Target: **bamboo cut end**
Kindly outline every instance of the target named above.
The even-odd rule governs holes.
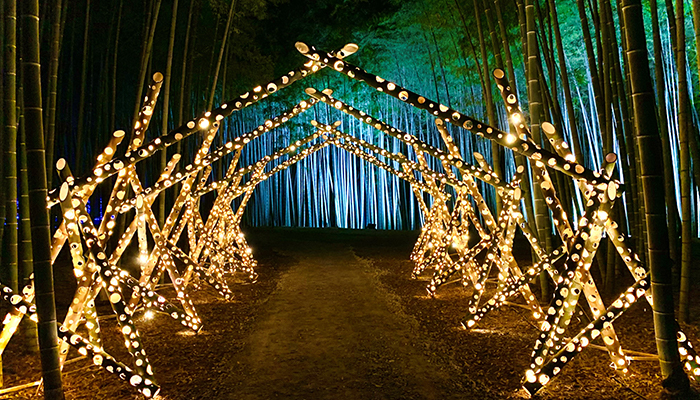
[[[556,134],[556,130],[554,126],[551,123],[547,122],[543,122],[541,125],[541,127],[544,132],[547,136],[552,136]]]
[[[302,42],[297,42],[295,43],[295,47],[300,53],[304,54],[308,53],[310,49],[309,46]]]
[[[353,43],[348,43],[338,52],[342,59],[342,57],[346,57],[353,54],[359,50],[359,46],[357,44]]]

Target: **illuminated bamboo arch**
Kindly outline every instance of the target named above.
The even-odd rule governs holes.
[[[601,336],[615,367],[626,373],[629,364],[611,323],[640,297],[649,299],[649,272],[625,242],[611,213],[622,192],[620,182],[611,178],[616,156],[608,155],[601,171],[593,171],[579,164],[554,126],[544,122],[541,127],[555,151],[547,151],[532,141],[517,98],[500,69],[493,73],[516,132],[503,132],[347,63],[343,58],[358,50],[354,44],[329,54],[299,42],[296,48],[310,60],[301,67],[238,97],[168,133],[146,143],[146,135],[161,87],[162,75],[154,74],[124,154],[117,157],[117,149],[127,132],[116,131],[88,174],[76,179],[64,159],[56,164],[62,184],[48,194],[48,205],[61,207],[62,221],[52,240],[52,262],[56,259],[67,242],[78,287],[58,335],[62,340],[61,361],[65,362],[69,346],[132,385],[148,398],[159,391],[133,316],[136,311],[165,313],[196,333],[203,325],[189,297],[190,290],[204,280],[227,300],[232,294],[225,275],[239,272],[250,282],[257,280],[256,261],[240,227],[243,212],[255,188],[270,177],[329,145],[342,149],[408,182],[424,215],[426,223],[412,251],[413,277],[431,273],[427,289],[431,295],[448,282],[459,280],[473,291],[463,326],[468,329],[511,298],[521,294],[541,330],[522,384],[533,395],[594,339]],[[212,148],[222,119],[327,66],[437,117],[436,125],[447,150],[443,151],[334,98],[330,90],[306,89],[309,98],[218,148]],[[466,161],[446,128],[446,122],[467,130],[523,155],[531,161],[535,182],[546,199],[563,246],[547,254],[520,210],[522,166],[508,182],[494,172],[480,153],[473,154],[478,167]],[[314,133],[243,168],[238,165],[242,149],[251,141],[293,119],[321,101],[407,144],[413,151],[413,160],[406,154],[391,152],[341,132],[339,122],[331,125],[313,121]],[[603,303],[589,269],[604,231],[637,281],[607,308]],[[204,137],[192,163],[176,171],[181,155],[174,155],[152,187],[144,188],[136,171],[136,164],[200,131]],[[103,350],[99,320],[94,301],[104,289],[133,362],[128,366]],[[17,294],[0,283],[0,297],[12,305],[0,336],[1,354],[23,317],[36,318],[32,283]],[[586,203],[579,221],[571,221],[563,209],[546,168],[558,170],[575,181]],[[98,185],[115,175],[113,188],[99,226],[94,225],[85,207]],[[545,270],[557,286],[551,304],[545,311],[527,284]],[[539,259],[534,265],[521,269],[512,254],[513,238],[519,227]],[[179,184],[180,190],[169,215],[161,227],[151,208],[158,195]],[[564,337],[581,295],[595,319],[572,338]],[[117,265],[119,260],[135,237],[141,263],[138,279]],[[695,351],[681,330],[677,330],[679,351],[691,375],[700,375]],[[116,218],[133,210],[134,215],[111,253],[107,251],[109,239],[116,233]],[[496,213],[489,209],[476,180],[493,187],[503,207]],[[169,276],[176,294],[177,304],[156,293],[157,284],[165,274]],[[229,155],[233,156],[223,179],[208,183],[214,163]],[[217,196],[206,220],[199,211],[199,198],[213,191]],[[483,302],[487,281],[494,265],[497,270],[496,287]],[[429,168],[427,156],[438,158],[444,172]],[[480,239],[470,246],[469,227],[476,231]],[[188,245],[186,250],[177,245],[184,233]],[[428,192],[433,201],[429,207],[421,195]],[[77,333],[84,319],[87,337]],[[242,198],[237,208],[232,207],[236,198]],[[155,247],[148,248],[149,233]],[[186,267],[179,271],[176,258]]]

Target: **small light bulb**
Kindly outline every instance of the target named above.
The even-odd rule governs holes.
[[[154,313],[150,310],[149,310],[145,312],[143,316],[145,320],[150,320],[154,317]]]

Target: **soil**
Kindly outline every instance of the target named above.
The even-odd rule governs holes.
[[[517,306],[505,306],[489,315],[469,332],[457,327],[466,313],[467,292],[456,283],[439,289],[435,298],[427,297],[424,281],[409,279],[413,264],[407,260],[418,232],[326,229],[256,228],[247,233],[259,264],[259,281],[253,285],[231,284],[235,300],[226,302],[207,286],[191,294],[205,327],[195,336],[163,314],[146,321],[140,314],[137,322],[161,389],[160,399],[518,399],[527,397],[519,385],[538,332],[524,309]],[[620,377],[609,366],[610,360],[605,352],[590,348],[564,368],[563,372],[536,396],[542,399],[634,399],[657,398],[661,388],[657,361],[634,361],[629,375]],[[64,384],[68,399],[138,399],[142,397],[120,379],[71,353],[69,359],[77,359],[64,368]],[[647,304],[636,304],[614,325],[624,349],[654,354],[652,315]],[[14,337],[3,356],[5,388],[39,379],[38,357],[25,352],[21,337]],[[121,360],[128,360],[113,318],[101,318],[106,350]],[[70,300],[70,285],[57,284],[59,310]],[[38,397],[36,386],[1,398],[17,399]],[[685,332],[695,343],[699,337],[697,325],[684,326]],[[108,304],[100,304],[100,315],[110,315]],[[575,318],[574,324],[587,324],[583,313]],[[59,278],[70,271],[57,269]],[[174,295],[166,287],[163,294]]]

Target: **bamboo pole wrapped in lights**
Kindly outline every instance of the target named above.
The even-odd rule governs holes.
[[[636,256],[621,242],[625,239],[617,233],[617,224],[612,213],[615,200],[621,194],[622,185],[611,177],[616,155],[608,155],[602,171],[593,171],[576,162],[575,158],[568,150],[568,145],[557,137],[553,126],[545,122],[542,127],[556,149],[555,153],[543,149],[528,137],[527,125],[517,104],[517,99],[505,79],[505,74],[500,69],[495,72],[498,87],[502,92],[511,121],[516,129],[516,133],[506,133],[426,98],[306,44],[298,42],[296,48],[310,59],[331,66],[337,71],[415,107],[427,111],[445,121],[484,137],[527,157],[533,163],[539,188],[548,199],[547,203],[554,216],[556,228],[564,242],[563,248],[552,253],[549,257],[540,255],[541,261],[518,280],[507,282],[509,295],[515,287],[524,287],[538,269],[547,268],[554,272],[553,262],[559,263],[563,260],[563,273],[552,275],[557,286],[552,303],[540,328],[542,332],[535,345],[531,365],[526,374],[524,386],[530,393],[534,393],[558,373],[570,357],[557,358],[556,350],[568,345],[567,351],[578,352],[588,344],[586,328],[581,334],[583,339],[576,338],[578,345],[570,341],[563,343],[563,334],[575,308],[579,296],[582,292],[597,319],[587,329],[591,329],[602,321],[594,336],[601,336],[601,329],[605,330],[604,341],[616,368],[626,372],[629,363],[618,343],[611,324],[612,320],[618,316],[645,291],[644,269]],[[607,230],[615,246],[637,280],[640,290],[632,289],[624,294],[625,302],[611,306],[615,310],[605,314],[596,285],[589,273],[591,262],[603,233]],[[586,205],[575,231],[559,202],[546,168],[555,169],[574,179],[582,189]],[[688,370],[699,373],[693,351],[684,334],[679,331],[678,338],[679,349]],[[396,132],[360,113],[355,113],[358,119],[375,124],[377,128],[390,135]],[[329,99],[329,104],[346,112],[357,111]],[[503,302],[503,296],[491,298],[494,303]],[[321,99],[322,95],[314,91],[311,95]],[[447,158],[448,164],[457,166],[454,161]],[[472,326],[476,320],[472,319],[467,322]]]

